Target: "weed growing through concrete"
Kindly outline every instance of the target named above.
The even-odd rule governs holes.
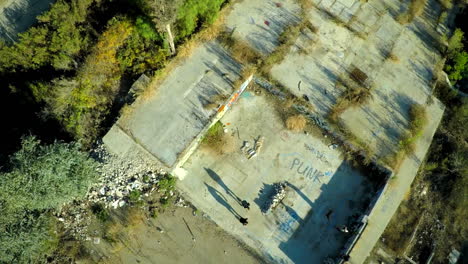
[[[425,127],[427,123],[427,115],[425,107],[416,103],[411,106],[410,111],[410,116],[409,127],[408,132],[404,133],[401,137],[398,144],[398,149],[395,153],[391,154],[384,158],[384,162],[391,167],[395,169],[398,169],[402,161],[406,155],[410,155],[414,153],[416,146],[415,142],[422,136]]]
[[[389,54],[387,58],[389,60],[392,62],[397,63],[400,61],[398,56],[396,56],[393,52]]]
[[[411,0],[407,11],[397,16],[396,20],[401,24],[406,24],[411,23],[414,19],[422,14],[426,5],[427,1],[428,0]]]
[[[344,87],[345,89],[341,96],[338,98],[336,103],[331,110],[328,117],[333,123],[337,123],[339,117],[344,111],[350,107],[357,107],[362,105],[366,103],[373,98],[372,87],[368,88],[363,86],[365,80],[360,84],[353,80],[347,76],[341,76],[338,81],[336,87]]]
[[[290,130],[298,132],[299,131],[303,131],[306,126],[307,122],[306,118],[302,115],[298,114],[299,115],[294,115],[287,118],[285,124],[286,122],[286,128]]]
[[[224,125],[219,121],[212,125],[205,135],[201,142],[201,146],[215,154],[220,155],[233,152],[235,149],[235,142],[232,136],[224,132]]]

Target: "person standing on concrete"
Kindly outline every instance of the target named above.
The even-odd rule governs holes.
[[[241,203],[241,204],[245,209],[249,210],[250,208],[250,203],[249,203],[245,200],[244,199]]]
[[[239,220],[241,224],[242,223],[245,227],[248,223],[248,219],[246,218],[241,217]]]

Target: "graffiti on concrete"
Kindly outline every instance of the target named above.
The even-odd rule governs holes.
[[[298,158],[294,158],[290,167],[290,170],[296,171],[297,174],[303,175],[314,182],[322,183],[323,182],[319,179],[325,176],[322,172],[314,168],[310,164],[306,164]]]
[[[295,221],[296,223],[296,220],[292,218],[291,218],[286,221],[281,223],[279,228],[284,232],[288,233],[292,231],[293,231],[293,225]]]
[[[306,149],[313,153],[316,157],[318,159],[323,162],[327,164],[329,164],[328,159],[327,161],[326,155],[321,152],[317,150],[313,147],[312,146],[305,143],[304,145]]]

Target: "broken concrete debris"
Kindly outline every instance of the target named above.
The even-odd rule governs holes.
[[[136,199],[142,199],[141,196],[147,196],[153,192],[158,190],[157,185],[161,176],[167,173],[162,170],[152,166],[150,162],[139,158],[124,159],[110,154],[103,145],[100,145],[93,150],[92,155],[94,159],[98,160],[100,165],[97,170],[100,174],[100,178],[96,184],[90,188],[87,195],[84,200],[72,202],[72,204],[64,205],[56,215],[70,233],[72,235],[78,239],[87,239],[87,228],[91,220],[91,216],[88,209],[90,204],[98,203],[103,205],[104,208],[111,208],[116,209],[124,206],[130,202],[130,194],[137,192],[139,197]],[[178,204],[184,204],[183,199],[179,197]]]
[[[285,198],[286,194],[286,183],[284,182],[277,182],[279,183],[274,183],[273,186],[274,191],[272,195],[265,203],[264,207],[261,209],[263,214],[267,214],[277,207],[278,204]]]
[[[250,143],[248,141],[244,141],[242,147],[241,146],[241,151],[246,155],[248,159],[250,159],[256,156],[259,152],[262,147],[264,142],[264,138],[263,136],[259,136],[258,138],[254,140],[254,144],[252,148],[249,147],[251,146]]]
[[[262,148],[264,141],[265,138],[263,136],[259,136],[255,141],[254,148],[257,153],[259,153],[261,148]]]

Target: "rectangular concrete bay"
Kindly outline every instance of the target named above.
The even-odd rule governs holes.
[[[233,90],[233,84],[239,77],[241,66],[231,58],[217,42],[210,42],[195,49],[191,57],[170,73],[151,98],[136,105],[131,115],[124,120],[119,120],[119,125],[138,143],[151,153],[169,168],[173,166],[181,154],[192,141],[208,123],[216,111],[216,107],[207,108],[206,106],[213,102],[214,98],[229,97]]]

